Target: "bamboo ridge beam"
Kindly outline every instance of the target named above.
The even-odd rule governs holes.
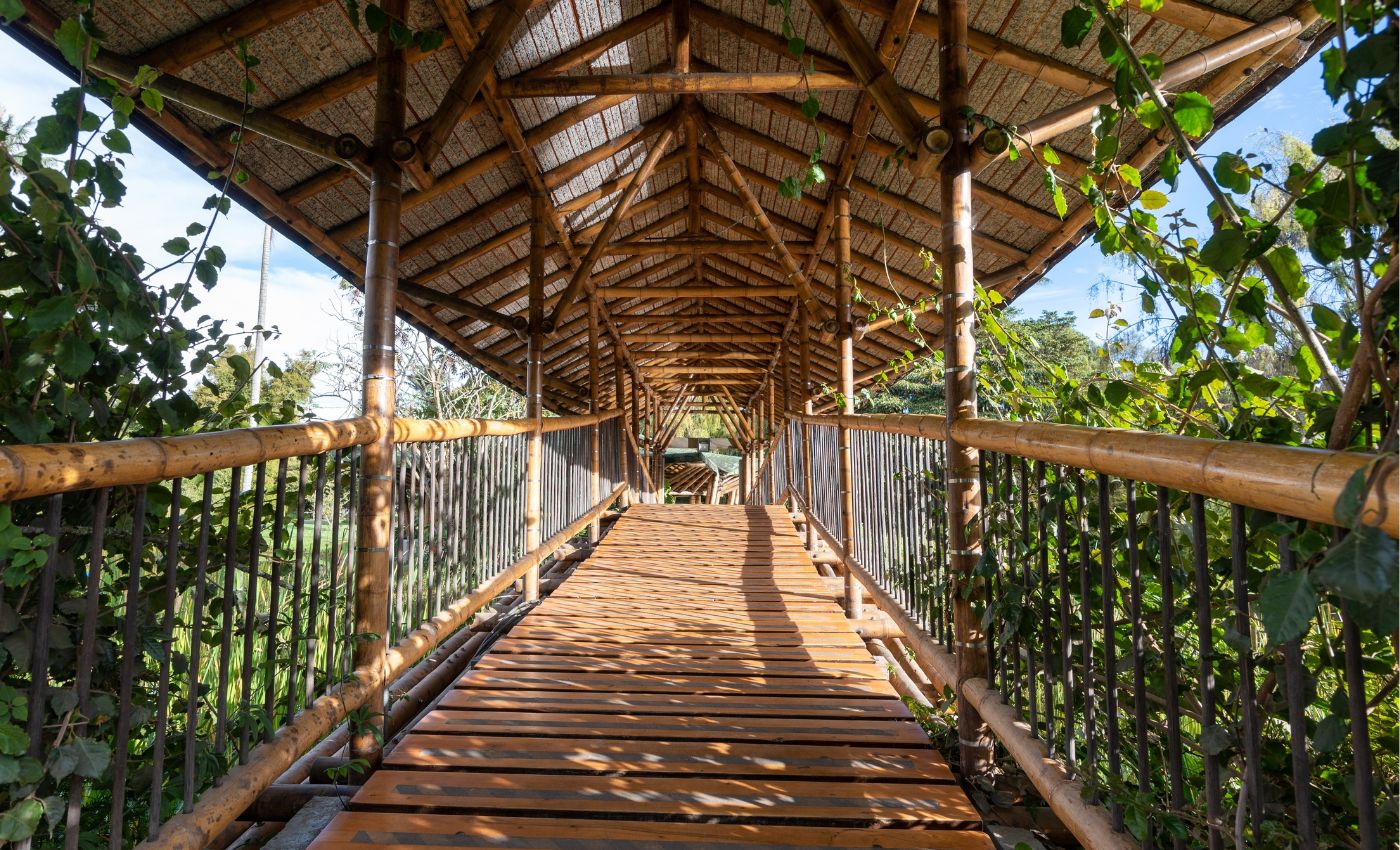
[[[628,334],[629,340],[640,343],[712,343],[716,344],[731,343],[774,343],[782,341],[778,334],[763,333],[676,333],[674,334]]]
[[[758,254],[775,252],[774,246],[762,241],[709,238],[669,238],[655,241],[625,241],[611,244],[604,251],[611,255],[652,255],[657,254],[704,255],[716,253],[727,254]],[[812,243],[787,243],[788,250],[794,253],[811,253],[813,249]]]
[[[792,298],[797,294],[793,288],[785,285],[759,286],[619,286],[599,287],[596,291],[600,298],[613,300],[639,298],[662,299],[727,300],[734,298]],[[629,339],[636,339],[636,335],[629,335]]]
[[[146,65],[172,73],[181,71],[223,50],[234,48],[238,42],[325,5],[329,0],[261,0],[209,21],[192,30],[147,50],[134,60],[137,66]]]
[[[501,81],[498,90],[504,98],[568,97],[631,94],[660,94],[671,95],[717,93],[773,93],[803,90],[809,85],[812,90],[837,91],[858,89],[861,85],[849,75],[831,72],[815,72],[804,77],[800,72],[719,72],[679,74],[671,71],[646,74],[618,74],[560,77],[516,77]]]

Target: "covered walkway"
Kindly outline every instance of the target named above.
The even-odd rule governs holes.
[[[685,846],[989,848],[979,815],[837,605],[781,507],[642,505],[630,509],[573,576],[494,646],[407,733],[313,847],[317,850],[383,847],[667,848]]]

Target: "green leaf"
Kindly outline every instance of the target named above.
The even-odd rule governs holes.
[[[1167,205],[1169,199],[1165,194],[1157,190],[1147,190],[1140,195],[1139,201],[1144,208],[1151,210],[1161,209]]]
[[[800,59],[803,55],[805,51],[805,40],[800,37],[793,36],[787,39],[787,48],[790,54],[795,58]]]
[[[76,300],[74,296],[65,295],[46,299],[24,314],[30,333],[41,333],[56,329],[68,323],[76,314]]]
[[[164,243],[162,247],[166,252],[176,256],[180,256],[189,252],[191,247],[188,239],[184,237],[175,237]]]
[[[1313,746],[1320,752],[1329,753],[1337,749],[1346,738],[1348,730],[1348,724],[1344,718],[1333,715],[1329,715],[1319,723],[1313,737]]]
[[[1063,14],[1061,21],[1061,42],[1063,46],[1070,48],[1076,48],[1080,46],[1092,30],[1095,20],[1095,14],[1088,9],[1078,6],[1073,6]]]
[[[1218,755],[1230,747],[1233,739],[1229,731],[1220,725],[1213,724],[1203,729],[1200,738],[1200,746],[1203,752],[1209,755]]]
[[[1060,156],[1056,152],[1047,142],[1042,148],[1042,156],[1046,164],[1051,165],[1058,165],[1062,163]]]
[[[802,105],[802,113],[810,120],[815,120],[820,113],[821,109],[821,104],[815,94],[809,94],[807,98]]]
[[[1140,188],[1142,181],[1140,172],[1133,166],[1126,164],[1120,164],[1117,170],[1120,178],[1135,188]]]
[[[1213,126],[1214,112],[1212,103],[1204,96],[1192,90],[1178,95],[1173,106],[1172,114],[1181,130],[1188,135],[1199,138],[1207,134]]]
[[[68,334],[60,341],[55,352],[54,362],[59,371],[68,376],[75,378],[83,376],[93,364],[95,355],[91,345],[74,334]]]
[[[29,736],[20,728],[12,724],[5,723],[0,725],[0,754],[16,756],[22,755],[28,748],[30,741]]]
[[[1200,258],[1203,263],[1215,271],[1224,278],[1241,263],[1249,246],[1249,239],[1243,231],[1231,228],[1221,230],[1215,233],[1200,250]]]
[[[112,129],[103,135],[102,140],[104,145],[110,150],[115,153],[131,153],[132,151],[129,140],[125,134],[119,129]]]
[[[1307,573],[1302,571],[1276,572],[1265,581],[1258,599],[1258,608],[1270,645],[1280,645],[1299,638],[1306,632],[1319,603],[1318,594]]]
[[[66,61],[76,68],[84,68],[95,51],[95,45],[90,43],[88,34],[84,32],[77,18],[69,18],[62,22],[54,34],[54,41]]]
[[[1223,153],[1217,157],[1212,170],[1213,176],[1219,185],[1236,193],[1243,194],[1249,191],[1251,181],[1248,164],[1240,155],[1233,153]]]
[[[140,96],[144,105],[152,111],[158,113],[164,110],[164,99],[160,92],[150,88],[146,88],[141,91]]]
[[[1177,187],[1177,182],[1180,170],[1180,162],[1179,155],[1174,147],[1168,148],[1159,167],[1159,171],[1162,177],[1174,191]]]
[[[1138,120],[1146,129],[1153,130],[1161,128],[1165,122],[1160,110],[1155,102],[1149,99],[1141,102],[1134,111]]]
[[[1400,552],[1396,541],[1376,527],[1363,525],[1356,528],[1333,547],[1313,569],[1312,574],[1318,583],[1347,599],[1363,603],[1371,603],[1391,593]]]
[[[364,8],[364,18],[367,28],[373,33],[378,33],[385,29],[389,22],[387,16],[382,8],[377,4],[371,3]]]
[[[1141,56],[1140,60],[1145,70],[1152,79],[1159,79],[1164,69],[1164,64],[1159,54],[1153,53],[1146,53]],[[1161,6],[1161,0],[1157,0],[1157,5]]]
[[[50,773],[59,780],[73,774],[87,778],[99,778],[106,770],[111,760],[111,751],[107,744],[95,739],[79,737],[55,750],[50,762]]]
[[[6,24],[12,23],[25,15],[25,10],[21,0],[0,0],[0,16]]]
[[[1295,300],[1302,298],[1308,291],[1309,283],[1302,270],[1300,261],[1294,249],[1286,245],[1281,245],[1266,253],[1266,261],[1279,278],[1287,294]]]
[[[798,199],[801,195],[801,185],[797,178],[789,176],[780,181],[778,187],[779,193],[782,197],[790,199]]]
[[[22,841],[32,837],[44,812],[44,805],[38,799],[28,798],[17,803],[0,818],[0,840],[12,842]]]

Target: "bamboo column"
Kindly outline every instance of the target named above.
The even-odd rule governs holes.
[[[782,352],[782,405],[784,429],[784,445],[788,474],[788,486],[795,487],[796,482],[792,479],[795,468],[796,448],[786,425],[795,417],[795,404],[793,382],[793,367],[792,346],[785,342]],[[796,501],[794,497],[791,501],[791,507],[796,508]]]
[[[848,186],[837,186],[836,191],[836,265],[838,278],[836,296],[837,339],[838,343],[840,411],[847,414],[855,413],[854,350],[852,310],[852,272],[850,266],[850,190]],[[841,507],[841,542],[846,556],[850,557],[854,550],[855,525],[853,491],[853,476],[850,429],[842,424],[838,429],[839,490]],[[862,615],[862,590],[851,570],[845,569],[845,607],[848,618],[857,619]]]
[[[526,418],[534,420],[534,428],[528,435],[527,452],[524,552],[532,552],[541,545],[543,432],[542,425],[543,408],[542,399],[544,332],[544,260],[548,249],[546,223],[548,199],[543,192],[531,192],[531,242],[529,260],[527,347],[525,376],[526,382]],[[522,600],[531,603],[539,598],[539,570],[537,565],[524,573]]]
[[[601,393],[599,319],[597,301],[590,298],[588,308],[588,345],[590,413],[596,414],[601,411]],[[601,455],[601,423],[593,423],[591,439],[591,502],[596,505],[602,496],[600,479]],[[589,542],[595,545],[601,540],[601,519],[595,519],[589,526]]]
[[[613,352],[613,368],[615,387],[615,407],[623,413],[619,418],[619,443],[618,447],[622,480],[625,485],[621,502],[624,508],[630,506],[632,494],[630,486],[628,451],[628,444],[625,431],[631,425],[627,422],[625,398],[625,379],[621,353],[615,348]]]
[[[942,243],[945,389],[949,434],[947,445],[949,562],[955,578],[973,593],[953,592],[954,650],[957,661],[958,731],[962,772],[969,777],[984,774],[993,766],[993,740],[986,722],[965,695],[964,682],[986,677],[988,650],[972,597],[983,594],[973,575],[981,553],[981,498],[978,451],[950,438],[957,422],[977,418],[973,292],[971,139],[962,113],[968,102],[969,64],[967,0],[939,0],[939,35],[940,103],[943,126],[951,142],[940,168],[940,207],[944,216]]]
[[[379,682],[388,681],[386,664],[392,532],[395,385],[394,328],[402,195],[402,167],[393,157],[395,142],[403,138],[406,110],[406,64],[403,50],[395,46],[386,28],[377,39],[377,81],[371,173],[368,236],[364,282],[365,300],[362,357],[362,413],[378,421],[381,435],[363,448],[359,520],[356,551],[354,668],[375,671]],[[357,728],[350,742],[350,757],[364,760],[375,770],[382,760],[384,689],[381,684],[368,698],[369,720]],[[408,0],[384,0],[384,11],[394,20],[404,20]]]
[[[810,316],[805,306],[799,303],[798,314],[800,353],[800,379],[802,412],[807,415],[813,414],[812,397],[810,328]],[[803,469],[802,493],[808,514],[812,514],[813,482],[812,457],[809,424],[804,420],[801,425],[802,443]],[[809,516],[806,528],[806,547],[810,553],[816,551],[817,535],[814,523]]]

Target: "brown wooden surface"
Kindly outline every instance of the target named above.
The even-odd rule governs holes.
[[[755,845],[774,850],[803,847],[990,848],[977,813],[888,680],[888,669],[869,654],[821,580],[782,508],[697,505],[633,505],[567,581],[500,640],[395,744],[386,761],[312,847],[316,850],[383,847],[698,848]]]

